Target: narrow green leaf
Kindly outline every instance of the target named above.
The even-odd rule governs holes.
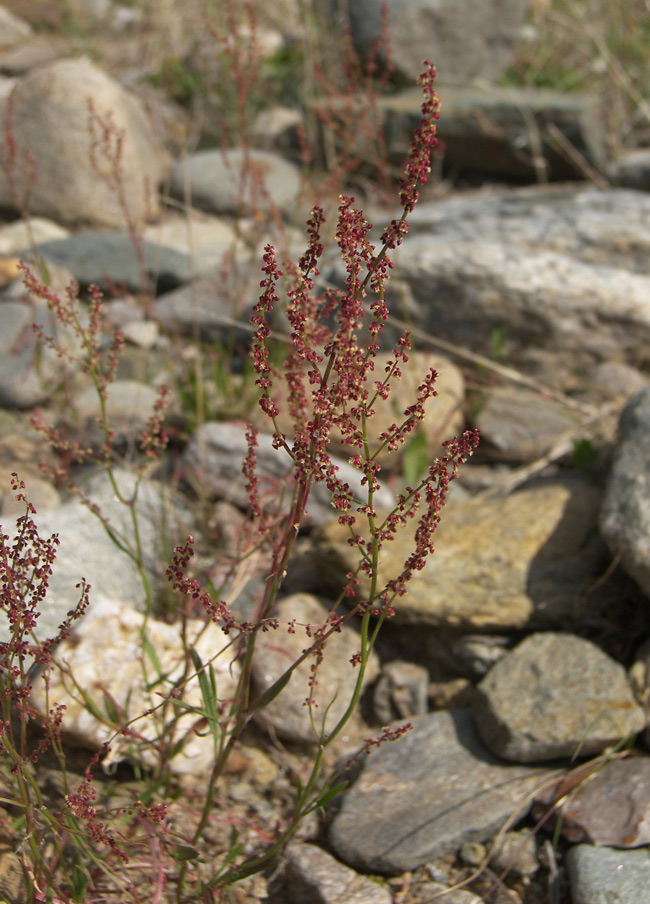
[[[115,707],[114,702],[112,698],[108,693],[104,691],[103,693],[104,699],[104,707],[109,719],[113,725],[117,725],[119,721],[118,713]]]
[[[269,688],[259,697],[255,703],[255,708],[259,709],[265,707],[277,697],[288,684],[292,673],[288,672],[282,676]]]
[[[339,794],[343,792],[348,786],[348,781],[344,781],[335,785],[329,789],[317,800],[316,805],[319,808],[323,808]]]
[[[73,893],[76,901],[85,902],[86,898],[87,884],[87,876],[85,870],[78,864],[74,864],[72,875]]]
[[[198,860],[201,862],[206,862],[200,858],[198,850],[190,845],[178,845],[172,852],[172,856],[179,861],[185,861]]]
[[[151,690],[158,683],[164,681],[166,676],[163,672],[157,653],[146,633],[142,631],[142,647],[145,654],[151,663],[158,677],[158,682],[153,682],[148,684],[147,690]]]
[[[216,742],[219,736],[219,727],[218,706],[216,682],[213,670],[210,667],[204,668],[199,655],[194,647],[190,647],[190,651],[194,666],[197,672],[201,693],[205,707],[205,713],[212,733]]]

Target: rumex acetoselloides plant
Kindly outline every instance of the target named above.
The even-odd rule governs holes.
[[[282,504],[266,505],[261,497],[257,461],[258,432],[250,426],[244,472],[248,489],[249,511],[240,556],[262,550],[268,563],[264,588],[251,621],[237,620],[228,606],[188,575],[194,539],[178,546],[167,574],[175,590],[205,611],[238,644],[240,671],[231,699],[219,699],[211,662],[201,662],[194,648],[187,651],[191,668],[161,704],[182,701],[183,683],[198,676],[205,706],[194,709],[213,735],[215,759],[193,829],[182,835],[168,827],[165,792],[173,785],[170,776],[158,776],[155,787],[128,812],[120,810],[120,831],[98,816],[89,769],[79,788],[67,794],[67,813],[49,823],[46,830],[56,838],[58,865],[74,863],[77,871],[55,884],[59,900],[94,900],[108,900],[93,893],[109,876],[121,893],[139,899],[132,883],[119,876],[121,862],[128,871],[129,843],[142,846],[142,824],[147,823],[146,843],[155,844],[154,899],[162,900],[162,886],[174,888],[177,902],[218,900],[232,885],[272,864],[306,815],[325,806],[343,787],[339,776],[325,775],[325,753],[349,722],[358,705],[369,661],[381,628],[433,550],[433,540],[450,484],[479,441],[475,431],[450,441],[417,484],[406,488],[391,511],[381,511],[377,504],[381,473],[378,454],[400,449],[424,415],[424,405],[435,393],[435,370],[424,375],[416,398],[403,412],[403,418],[377,437],[372,433],[375,402],[388,398],[411,348],[408,333],[398,341],[384,373],[374,372],[382,331],[387,320],[386,287],[393,265],[390,255],[404,240],[421,185],[427,181],[436,134],[439,104],[434,88],[435,68],[427,63],[421,81],[424,97],[422,121],[415,135],[400,190],[401,216],[388,224],[376,247],[370,240],[371,227],[351,197],[340,198],[335,239],[348,276],[344,288],[318,295],[316,285],[323,252],[324,212],[315,206],[307,223],[308,248],[297,264],[279,262],[273,245],[265,246],[261,295],[253,313],[254,334],[251,353],[261,408],[268,419],[275,449],[292,462]],[[299,782],[293,809],[282,824],[269,831],[266,846],[246,856],[234,838],[230,850],[207,871],[200,866],[209,855],[205,834],[215,811],[217,785],[254,714],[276,699],[303,663],[309,664],[310,677],[305,700],[314,734],[314,753],[306,780]],[[292,633],[302,628],[307,636],[304,651],[266,691],[259,693],[253,682],[253,665],[259,633],[281,629],[275,609],[314,484],[326,484],[339,522],[349,530],[348,541],[360,557],[323,624],[285,627]],[[316,699],[319,669],[328,647],[351,619],[360,619],[360,648],[353,657],[354,677],[342,716],[319,711]],[[25,275],[29,290],[48,301],[57,316],[69,317],[89,356],[88,370],[104,403],[113,364],[102,372],[97,360],[100,298],[93,293],[87,325],[73,312],[76,295],[71,290],[67,306],[30,274]],[[1,666],[5,732],[14,715],[32,718],[23,701],[29,679],[11,645],[4,644]],[[400,572],[385,579],[379,568],[381,548],[414,523],[414,545]],[[35,830],[26,823],[27,836],[38,841],[25,849],[24,863],[35,890],[32,900],[47,900],[46,870]],[[349,450],[349,460],[361,473],[362,498],[338,474],[328,447],[335,432]],[[15,584],[4,538],[2,550],[5,558],[3,600],[13,637],[20,639],[14,599],[27,592],[27,583]],[[273,363],[271,317],[284,303],[291,335],[282,373]],[[142,449],[155,455],[164,440],[162,421],[165,396],[163,392]],[[65,771],[60,734],[61,714],[54,699],[45,732]],[[83,838],[89,852],[84,870],[66,856],[69,840]],[[275,387],[284,380],[291,430],[282,429]],[[104,405],[101,409],[105,432],[102,463],[111,474],[111,434]],[[399,737],[409,726],[385,729],[379,738],[367,739],[364,750]],[[25,779],[16,758],[11,781],[37,786],[33,770]],[[54,432],[49,437],[59,451],[87,458],[83,448],[69,449]],[[56,666],[56,637],[45,646],[48,669]],[[126,550],[140,564],[136,519],[134,526],[136,543]],[[89,598],[82,584],[82,602],[73,617],[81,616]],[[21,569],[32,562],[19,547],[17,554]],[[37,593],[30,611],[33,619],[44,595]],[[46,570],[52,566],[55,550],[46,547]],[[137,718],[122,728],[137,730]],[[113,342],[113,354],[119,353],[120,337]],[[21,786],[14,800],[26,799]]]
[[[424,567],[451,481],[458,475],[458,465],[470,456],[479,438],[473,431],[447,443],[444,456],[435,460],[418,486],[405,488],[392,512],[379,512],[374,501],[380,488],[378,455],[385,449],[396,452],[424,416],[424,403],[435,394],[435,370],[424,377],[417,397],[404,412],[404,419],[380,435],[378,448],[372,433],[373,406],[378,399],[387,399],[410,350],[408,333],[398,341],[384,374],[371,381],[381,333],[389,314],[384,294],[392,265],[390,254],[407,234],[407,218],[417,202],[419,186],[427,180],[436,132],[439,102],[434,90],[435,68],[429,64],[420,81],[425,95],[421,127],[416,131],[400,192],[402,215],[385,229],[378,249],[369,242],[370,226],[350,196],[341,198],[335,239],[347,271],[346,288],[319,296],[313,293],[323,246],[321,241],[324,213],[315,207],[307,224],[308,249],[296,266],[288,262],[282,272],[272,245],[265,246],[261,296],[252,319],[255,329],[252,352],[262,408],[269,420],[275,448],[291,458],[289,512],[261,507],[256,468],[257,431],[248,429],[249,452],[243,469],[248,481],[251,543],[267,548],[271,563],[255,619],[250,623],[235,623],[230,613],[194,583],[181,577],[191,554],[191,543],[179,548],[171,574],[178,589],[201,600],[207,612],[228,631],[237,630],[242,640],[241,677],[224,729],[212,779],[220,772],[253,714],[280,694],[300,664],[310,661],[311,676],[307,699],[317,746],[309,779],[299,787],[293,816],[275,843],[257,857],[219,873],[210,885],[229,884],[268,865],[305,815],[326,802],[341,786],[321,778],[325,751],[346,726],[359,701],[367,665],[383,622],[390,617],[414,572]],[[340,597],[332,606],[325,624],[306,627],[307,645],[303,655],[266,691],[256,698],[251,669],[258,632],[279,628],[274,609],[314,483],[326,483],[340,523],[349,527],[349,544],[359,550],[359,566],[349,574]],[[313,693],[327,645],[353,616],[361,617],[361,648],[355,656],[356,677],[345,713],[332,724],[318,713]],[[380,550],[412,519],[416,519],[415,546],[399,573],[382,584],[379,571]],[[287,275],[286,314],[291,330],[291,346],[281,375],[270,365],[270,317],[280,304],[281,279]],[[329,439],[335,430],[350,449],[350,462],[362,472],[363,501],[338,475],[329,450]],[[282,431],[273,391],[275,382],[285,379],[292,435]],[[368,577],[370,590],[359,596],[360,575]],[[383,739],[393,739],[405,730],[387,731]],[[338,611],[346,599],[346,612]]]

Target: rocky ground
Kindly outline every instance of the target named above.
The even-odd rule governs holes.
[[[383,508],[441,449],[441,442],[469,426],[481,429],[480,449],[453,486],[430,563],[415,576],[369,663],[361,711],[328,755],[329,770],[351,759],[362,741],[399,720],[413,722],[413,731],[353,765],[349,787],[318,817],[309,818],[274,873],[250,880],[235,891],[237,901],[423,904],[438,899],[456,904],[582,904],[612,899],[641,904],[648,888],[650,633],[649,478],[650,196],[638,188],[607,185],[603,171],[598,181],[512,187],[494,183],[461,192],[433,191],[413,213],[411,235],[396,255],[386,349],[407,323],[418,344],[395,400],[377,415],[387,425],[410,400],[422,372],[434,365],[440,380],[421,432],[397,465],[384,461]],[[173,674],[184,654],[163,572],[172,546],[191,533],[197,535],[197,575],[219,583],[243,522],[245,421],[264,431],[243,357],[265,240],[299,256],[310,193],[278,127],[275,148],[251,148],[244,157],[212,147],[182,154],[166,94],[146,91],[134,76],[135,32],[146,30],[132,8],[105,4],[115,15],[100,63],[78,58],[78,36],[29,31],[27,10],[0,54],[0,66],[9,79],[0,111],[12,124],[5,136],[0,202],[7,213],[0,227],[0,464],[3,530],[19,512],[8,485],[14,470],[26,481],[42,536],[58,531],[61,543],[38,631],[52,634],[73,605],[80,574],[92,585],[92,606],[59,653],[84,687],[106,695],[128,717],[152,704],[138,648],[145,598],[141,573],[111,541],[97,517],[38,468],[62,464],[32,425],[34,414],[97,447],[99,402],[87,375],[39,341],[29,324],[51,327],[47,306],[23,285],[17,262],[43,255],[55,290],[63,293],[70,280],[105,291],[104,340],[119,326],[127,340],[107,401],[122,494],[132,497],[139,439],[163,383],[171,386],[170,446],[143,478],[137,500],[142,556],[157,618],[147,622],[161,662]],[[297,784],[307,777],[315,735],[303,702],[309,674],[305,667],[251,726],[220,787],[203,855],[210,867],[228,850],[233,824],[247,853],[264,846],[276,821],[287,818]],[[316,492],[276,612],[280,623],[322,624],[349,571],[351,553],[325,492]],[[168,817],[180,836],[192,826],[212,755],[210,739],[196,735],[172,766],[182,792]],[[319,675],[318,702],[332,720],[344,710],[358,638],[351,624],[329,648]],[[113,733],[88,714],[62,676],[51,692],[68,707],[64,723],[73,774],[81,774],[88,758],[76,745],[97,748]],[[304,649],[304,634],[264,635],[253,665],[256,689],[269,687]],[[101,785],[112,807],[128,795],[151,760],[124,742],[111,751],[115,774]],[[130,516],[103,473],[86,467],[74,476],[116,531],[130,532]],[[239,666],[219,629],[205,631],[198,611],[188,628],[202,657],[225,647],[214,666],[221,689]],[[264,562],[252,563],[229,586],[227,602],[246,619],[264,579]],[[0,880],[6,900],[21,901],[16,838],[7,830]],[[258,461],[269,488],[281,480],[287,464],[262,434]],[[383,576],[399,570],[413,543],[406,537],[387,546],[379,567]],[[54,762],[40,769],[48,799],[60,801],[61,781]],[[323,284],[340,285],[344,274],[336,254],[325,252]],[[372,219],[387,223],[397,211],[370,196]],[[59,330],[58,344],[74,354],[79,336]],[[88,93],[93,99],[94,158],[88,147]],[[157,730],[154,718],[139,729],[152,742]],[[187,131],[197,124],[186,108],[178,117]],[[263,174],[264,191],[240,176]],[[29,199],[30,223],[15,210]],[[404,99],[407,125],[418,106]],[[127,135],[117,157],[116,128]],[[47,706],[37,686],[33,705]]]

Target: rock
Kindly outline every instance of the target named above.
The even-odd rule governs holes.
[[[194,336],[197,331],[204,341],[218,341],[225,345],[234,333],[238,345],[249,348],[251,333],[242,326],[237,328],[238,311],[235,303],[224,288],[224,279],[222,271],[218,269],[174,290],[162,293],[154,303],[155,316],[162,327],[167,333]]]
[[[81,352],[80,343],[72,328],[57,326],[57,340],[60,346],[73,359],[64,367],[56,351],[45,346],[35,335],[32,324],[36,324],[47,335],[51,335],[53,327],[53,317],[44,300],[27,298],[21,301],[0,301],[3,328],[0,332],[0,405],[24,409],[40,404],[51,398],[65,379],[67,366],[69,374],[76,369],[75,357]],[[15,283],[17,290],[21,291],[21,283]]]
[[[19,152],[31,151],[35,162],[35,177],[31,187],[25,180],[25,175],[17,170],[12,174],[18,194],[22,197],[29,191],[29,213],[53,218],[68,225],[84,223],[120,228],[125,226],[125,217],[119,201],[119,192],[123,190],[133,221],[140,222],[158,213],[156,190],[169,168],[166,154],[154,135],[138,100],[85,58],[58,62],[36,69],[19,82],[15,91],[12,127]],[[100,172],[112,183],[115,178],[113,163],[109,158],[116,153],[119,132],[125,133],[120,158],[120,187],[108,184],[98,176],[91,159],[93,143]],[[92,135],[88,103],[90,97],[98,116],[110,120],[112,131],[108,156],[99,120],[94,125],[96,139]],[[0,205],[13,210],[13,200],[5,175],[0,173]],[[5,103],[0,109],[0,121],[4,123],[8,111]]]
[[[515,813],[525,814],[527,793],[544,780],[544,772],[521,766],[503,765],[484,748],[476,735],[471,714],[466,709],[432,714],[414,720],[414,728],[394,744],[384,744],[365,760],[359,777],[344,794],[341,806],[330,827],[329,842],[337,856],[354,868],[382,874],[395,874],[414,869],[441,855],[457,850],[465,840],[486,841]]]
[[[646,595],[650,595],[650,386],[633,397],[622,413],[619,424],[619,442],[616,448],[607,482],[600,517],[600,529],[613,554],[619,556],[623,566],[639,585]]]
[[[615,185],[642,191],[650,191],[650,151],[646,148],[638,148],[626,152],[616,157],[608,166],[607,173],[611,182]]]
[[[392,0],[389,6],[388,39],[392,61],[402,75],[414,81],[418,77],[425,59],[434,61],[441,79],[454,83],[480,78],[497,81],[513,60],[518,29],[527,7],[527,0],[508,0],[504,2],[473,0]],[[349,6],[349,19],[355,45],[367,52],[380,37],[382,6],[381,0],[358,0]]]
[[[70,235],[69,231],[54,221],[39,217],[29,218],[29,225],[22,219],[0,226],[0,255],[14,255],[31,248],[32,241],[38,246],[46,242],[66,238]]]
[[[170,625],[142,615],[114,599],[95,594],[88,610],[74,626],[70,636],[57,647],[54,660],[66,664],[64,669],[52,668],[47,695],[44,682],[36,680],[30,700],[41,714],[56,704],[65,706],[62,724],[62,732],[82,746],[98,749],[108,741],[111,749],[103,761],[104,768],[125,758],[155,768],[172,743],[186,738],[183,748],[170,759],[171,770],[180,774],[206,774],[214,764],[215,742],[200,714],[170,707],[165,712],[159,705],[183,680],[188,655],[178,625]],[[185,630],[188,641],[215,676],[220,702],[229,703],[235,691],[239,672],[232,643],[216,625],[197,619],[189,619]],[[179,699],[200,711],[206,710],[197,677],[182,683],[183,693]],[[85,703],[80,687],[105,717],[101,722]],[[143,647],[142,630],[158,658],[155,666]],[[118,732],[128,723],[133,734],[124,736]]]
[[[157,224],[148,226],[144,232],[145,239],[155,245],[173,249],[189,258],[193,277],[201,277],[220,267],[228,256],[234,254],[240,246],[233,227],[221,219],[188,215],[187,217],[166,218]]]
[[[298,593],[280,600],[270,615],[280,621],[280,627],[258,636],[252,667],[253,679],[258,695],[268,690],[301,655],[312,642],[303,626],[320,626],[326,623],[330,610],[326,604],[306,593]],[[326,730],[331,730],[345,713],[353,692],[358,670],[349,660],[360,650],[361,641],[357,630],[347,624],[339,634],[335,633],[328,642],[324,657],[317,670],[317,686],[314,690],[315,705],[311,713],[319,730],[326,717]],[[310,693],[309,683],[312,676],[311,667],[316,660],[311,656],[295,670],[289,683],[275,699],[262,709],[255,711],[254,716],[257,723],[281,737],[298,742],[317,743],[319,739],[315,734],[312,726],[309,707],[304,704]],[[364,680],[364,687],[375,679],[378,671],[377,656],[373,653],[369,659]],[[295,634],[286,628],[295,622]]]
[[[648,386],[648,378],[636,368],[630,366],[622,362],[613,361],[604,363],[595,368],[592,379],[592,385],[603,393],[608,398],[620,398],[627,402],[634,395]]]
[[[15,15],[3,6],[0,6],[0,49],[4,49],[19,44],[32,35],[32,27],[24,20]]]
[[[172,170],[169,193],[180,201],[186,202],[186,185],[189,180],[190,200],[193,206],[210,213],[225,214],[240,214],[273,207],[281,211],[295,203],[300,187],[300,175],[297,167],[275,154],[253,150],[246,152],[236,149],[226,151],[216,150],[200,151],[177,163]]]
[[[136,249],[126,233],[117,231],[79,231],[68,238],[42,243],[38,249],[47,261],[69,269],[77,282],[84,286],[94,284],[104,291],[114,291],[116,286],[123,289],[142,292],[151,288],[150,283],[161,291],[170,290],[190,281],[192,272],[191,259],[181,252],[145,241],[142,245],[144,272],[142,272]]]
[[[490,868],[499,875],[503,873],[516,874],[527,877],[535,874],[539,868],[540,864],[537,856],[538,840],[534,832],[528,829],[523,829],[519,831],[509,831],[504,834],[497,850],[490,859]]]
[[[557,360],[570,361],[569,373],[576,374],[606,360],[626,360],[634,364],[642,362],[650,335],[650,276],[633,273],[628,269],[584,263],[564,253],[480,240],[459,244],[423,236],[410,239],[394,256],[403,278],[409,280],[415,299],[424,304],[427,299],[428,322],[435,322],[437,335],[486,355],[490,353],[490,337],[497,330],[504,332],[508,357],[523,368],[538,370],[554,386],[559,377],[545,374]]]
[[[445,901],[445,904],[485,904],[484,899],[478,895],[466,889],[456,889],[452,890],[447,884],[435,881],[419,883],[414,889],[417,896],[414,900],[414,904],[426,904],[438,898]]]
[[[503,351],[509,363],[532,372],[551,387],[583,384],[593,366],[610,360],[645,368],[650,315],[649,280],[646,263],[650,247],[650,195],[624,190],[601,191],[577,188],[523,189],[494,195],[473,195],[419,205],[410,218],[411,234],[394,257],[401,278],[409,284],[415,301],[414,325],[426,330],[435,322],[436,336],[490,356],[493,335],[498,330],[505,340]]]
[[[578,616],[577,602],[602,570],[604,550],[594,531],[600,494],[584,482],[546,483],[517,492],[504,499],[457,499],[444,512],[436,535],[435,552],[422,571],[413,573],[406,595],[397,601],[394,622],[453,627],[466,631],[497,632],[506,629],[570,626]],[[348,571],[356,567],[358,553],[348,545],[346,530],[334,521],[317,532],[315,554],[324,586],[340,588]],[[379,587],[398,575],[414,547],[414,524],[410,521],[392,542],[384,544],[379,557]],[[360,594],[368,593],[367,581],[361,575]]]
[[[477,635],[466,634],[454,639],[451,644],[453,657],[457,661],[461,671],[468,676],[475,679],[483,677],[493,665],[502,659],[507,653],[510,640],[507,636],[499,635]]]
[[[549,809],[561,805],[552,816],[551,825],[556,822],[562,835],[571,841],[627,848],[644,846],[650,844],[650,756],[631,756],[587,763],[573,770],[566,776],[541,791],[535,798],[535,814],[546,821]]]
[[[444,150],[443,163],[445,171],[472,176],[480,175],[512,181],[516,179],[529,181],[583,179],[585,171],[566,152],[566,146],[578,151],[579,155],[600,172],[605,168],[607,154],[601,100],[596,94],[572,93],[525,87],[499,86],[484,83],[471,85],[443,84],[436,85],[443,104],[443,114],[438,125],[438,136]],[[381,98],[378,107],[382,111],[388,151],[392,159],[401,161],[409,152],[411,135],[421,120],[421,90],[412,89]],[[443,80],[446,75],[438,68]]]
[[[154,388],[134,380],[116,380],[108,386],[105,402],[106,421],[108,425],[122,441],[128,442],[131,447],[137,445],[141,434],[154,412],[154,408],[159,396]],[[76,412],[85,424],[84,430],[85,442],[100,445],[104,442],[103,428],[96,422],[101,416],[100,400],[95,386],[91,385],[80,393],[75,402]]]
[[[642,708],[636,702],[624,669],[591,642],[572,635],[549,632],[531,635],[494,665],[478,686],[474,712],[481,739],[495,755],[517,762],[531,762],[569,757],[598,755],[606,748],[642,730],[646,722]]]
[[[365,904],[391,904],[393,899],[390,891],[379,883],[357,873],[342,864],[319,847],[310,845],[292,845],[287,852],[287,862],[285,868],[285,904]]]
[[[566,253],[576,260],[625,268],[638,273],[647,274],[646,256],[650,243],[650,197],[642,193],[622,189],[602,190],[591,187],[567,185],[556,187],[531,187],[501,191],[469,193],[447,199],[419,203],[409,218],[411,236],[427,235],[433,239],[458,243],[490,240],[500,245],[553,250]]]
[[[60,35],[37,33],[13,46],[0,51],[0,67],[2,71],[14,75],[22,75],[38,68],[64,60],[70,56],[71,52],[76,52],[69,40]]]
[[[579,845],[569,850],[567,860],[573,904],[607,904],[618,901],[628,904],[646,904],[650,877],[650,852],[646,850],[640,851],[621,851],[587,845]]]
[[[233,503],[242,508],[247,508],[248,502],[242,467],[248,448],[246,437],[246,428],[238,424],[226,422],[210,422],[201,426],[194,434],[184,453],[184,464],[204,490]],[[267,504],[272,504],[276,500],[285,478],[292,468],[292,461],[284,450],[274,450],[272,437],[268,434],[259,433],[257,453],[260,499]],[[334,513],[329,492],[322,482],[313,485],[307,509],[308,520],[314,522],[333,517]],[[363,491],[360,472],[345,461],[334,459],[338,469],[338,476],[349,483],[362,497]],[[392,495],[385,487],[379,494],[383,505],[394,503]]]
[[[552,399],[544,398],[538,394],[524,388],[504,386],[489,390],[485,404],[478,413],[475,423],[481,434],[480,454],[499,461],[514,462],[529,462],[540,458],[547,453],[560,438],[579,431],[579,420],[572,411]]]
[[[60,540],[47,595],[38,622],[39,636],[44,639],[55,635],[62,621],[79,600],[79,591],[76,587],[82,577],[92,585],[91,599],[96,595],[112,598],[143,612],[146,607],[146,597],[142,579],[134,562],[111,540],[99,519],[80,501],[73,500],[59,507],[38,512],[35,519],[40,535],[46,538],[57,532]],[[155,593],[166,584],[163,576],[171,538],[183,540],[189,531],[190,517],[161,484],[142,478],[135,507],[138,517],[139,534],[146,576]],[[119,502],[106,475],[102,473],[89,481],[84,490],[89,498],[96,504],[118,538],[124,536],[133,544],[132,508]],[[134,474],[116,469],[115,476],[122,493],[130,499],[135,491]],[[3,640],[7,637],[7,625],[1,625],[0,636]],[[6,523],[5,534],[14,535]]]
[[[374,688],[373,699],[374,716],[381,725],[387,725],[392,721],[426,714],[428,708],[427,699],[429,676],[426,669],[414,663],[402,661],[394,661],[383,666],[380,676]]]
[[[38,510],[60,506],[62,502],[60,495],[51,483],[42,478],[29,467],[25,467],[23,463],[14,462],[10,464],[0,466],[0,511],[6,524],[8,515],[13,518],[25,514],[25,504],[17,501],[11,491],[11,476],[15,471],[27,486],[27,492],[30,503]]]
[[[142,349],[149,350],[155,347],[159,338],[160,333],[158,324],[154,321],[138,321],[132,320],[124,325],[123,332],[125,341]]]

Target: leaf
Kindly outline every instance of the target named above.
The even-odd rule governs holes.
[[[265,707],[275,699],[279,695],[289,682],[289,681],[293,672],[289,671],[282,676],[269,688],[259,697],[255,703],[255,708],[259,709]]]
[[[200,858],[199,851],[191,845],[177,845],[172,852],[172,856],[177,860],[183,862],[194,860],[199,860],[199,862],[206,862]]]
[[[347,788],[349,783],[347,781],[343,781],[330,788],[316,801],[315,806],[322,809],[337,796]]]
[[[424,433],[418,433],[411,438],[404,448],[402,454],[402,466],[404,479],[407,485],[413,487],[417,486],[429,465],[431,457],[428,445],[428,439]]]
[[[191,645],[190,650],[194,666],[197,672],[201,693],[205,707],[205,714],[209,724],[211,732],[216,743],[220,735],[218,705],[216,682],[214,672],[210,666],[204,667],[200,657],[195,648]]]

